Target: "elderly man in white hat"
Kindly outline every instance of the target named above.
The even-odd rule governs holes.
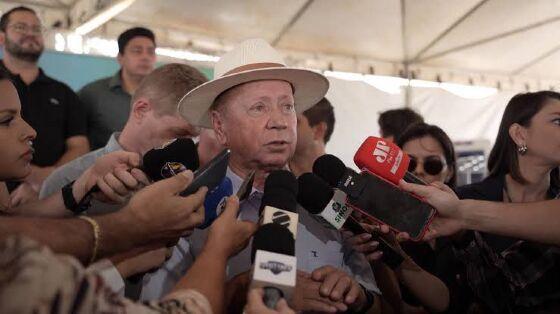
[[[227,176],[231,179],[235,191],[250,172],[256,170],[256,175],[252,193],[249,198],[240,204],[240,219],[257,221],[264,182],[269,171],[287,168],[288,161],[294,153],[296,145],[297,113],[301,113],[321,100],[328,90],[329,82],[323,75],[307,70],[286,67],[281,56],[265,40],[255,39],[245,41],[222,57],[216,65],[214,79],[188,92],[180,102],[178,108],[183,117],[192,124],[214,129],[218,140],[232,151]],[[372,272],[363,255],[344,245],[340,232],[327,229],[314,219],[304,210],[298,210],[300,217],[296,247],[299,274],[297,288],[291,305],[298,310],[331,312],[351,310],[361,311],[371,307],[375,295],[379,294]],[[227,273],[230,278],[248,271],[251,267],[250,247],[229,260]],[[191,256],[183,255],[183,264],[198,254],[204,242],[204,232],[197,231],[189,240]],[[151,281],[155,287],[171,286],[172,275],[156,274],[143,283]],[[145,289],[147,293],[144,298],[157,297],[148,293],[149,289]],[[171,261],[177,263],[177,253]],[[183,267],[175,266],[175,271]]]

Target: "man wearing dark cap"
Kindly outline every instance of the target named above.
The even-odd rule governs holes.
[[[88,137],[92,150],[105,146],[112,133],[121,130],[129,117],[131,96],[145,77],[153,70],[156,60],[155,50],[156,46],[154,33],[148,29],[140,27],[136,27],[127,30],[118,36],[119,51],[117,59],[121,67],[113,76],[95,81],[83,87],[78,94],[87,111],[87,119]]]

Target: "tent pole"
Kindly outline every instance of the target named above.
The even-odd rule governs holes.
[[[410,85],[410,81],[411,77],[409,69],[409,65],[408,61],[403,63],[404,67],[404,77],[408,80],[409,84],[407,84],[404,88],[404,96],[403,94],[404,100],[404,105],[406,108],[410,108],[411,106],[412,92],[412,88]]]

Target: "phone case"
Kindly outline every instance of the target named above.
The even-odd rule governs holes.
[[[194,174],[194,178],[190,185],[181,193],[181,196],[186,196],[195,193],[200,187],[204,186],[208,187],[209,191],[213,189],[221,183],[226,174],[229,160],[230,153],[230,149],[225,149],[213,159],[206,165],[202,168],[198,169]]]

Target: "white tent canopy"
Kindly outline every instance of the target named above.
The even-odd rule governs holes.
[[[38,11],[47,27],[56,32],[68,33],[121,4],[123,9],[86,35],[114,40],[124,29],[138,25],[150,27],[156,34],[159,47],[167,47],[218,56],[243,39],[257,37],[266,39],[283,52],[289,64],[317,69],[393,76],[496,87],[502,90],[490,96],[478,99],[466,99],[441,88],[428,88],[424,82],[414,86],[410,80],[408,88],[398,87],[395,92],[386,92],[360,81],[346,81],[330,76],[331,86],[328,96],[335,108],[337,123],[327,150],[341,157],[348,165],[352,165],[353,152],[368,135],[378,135],[377,120],[379,112],[408,105],[422,114],[428,122],[442,127],[453,140],[482,140],[489,144],[493,141],[506,103],[515,92],[560,87],[560,74],[550,70],[560,67],[560,0],[287,0],[283,1],[261,0],[160,0],[2,0],[0,10],[4,11],[18,4],[30,5]]]
[[[39,10],[47,25],[72,30],[108,7],[121,3],[126,8],[88,35],[114,38],[124,29],[133,25],[143,25],[154,29],[162,45],[184,48],[219,55],[241,40],[253,37],[263,37],[285,52],[291,64],[324,70],[330,67],[339,71],[408,76],[430,80],[451,81],[504,88],[514,90],[552,88],[560,82],[560,74],[550,70],[560,67],[560,0],[554,0],[325,0],[289,0],[283,1],[261,0],[161,0],[3,0],[0,9],[5,10],[17,4],[31,5]]]

